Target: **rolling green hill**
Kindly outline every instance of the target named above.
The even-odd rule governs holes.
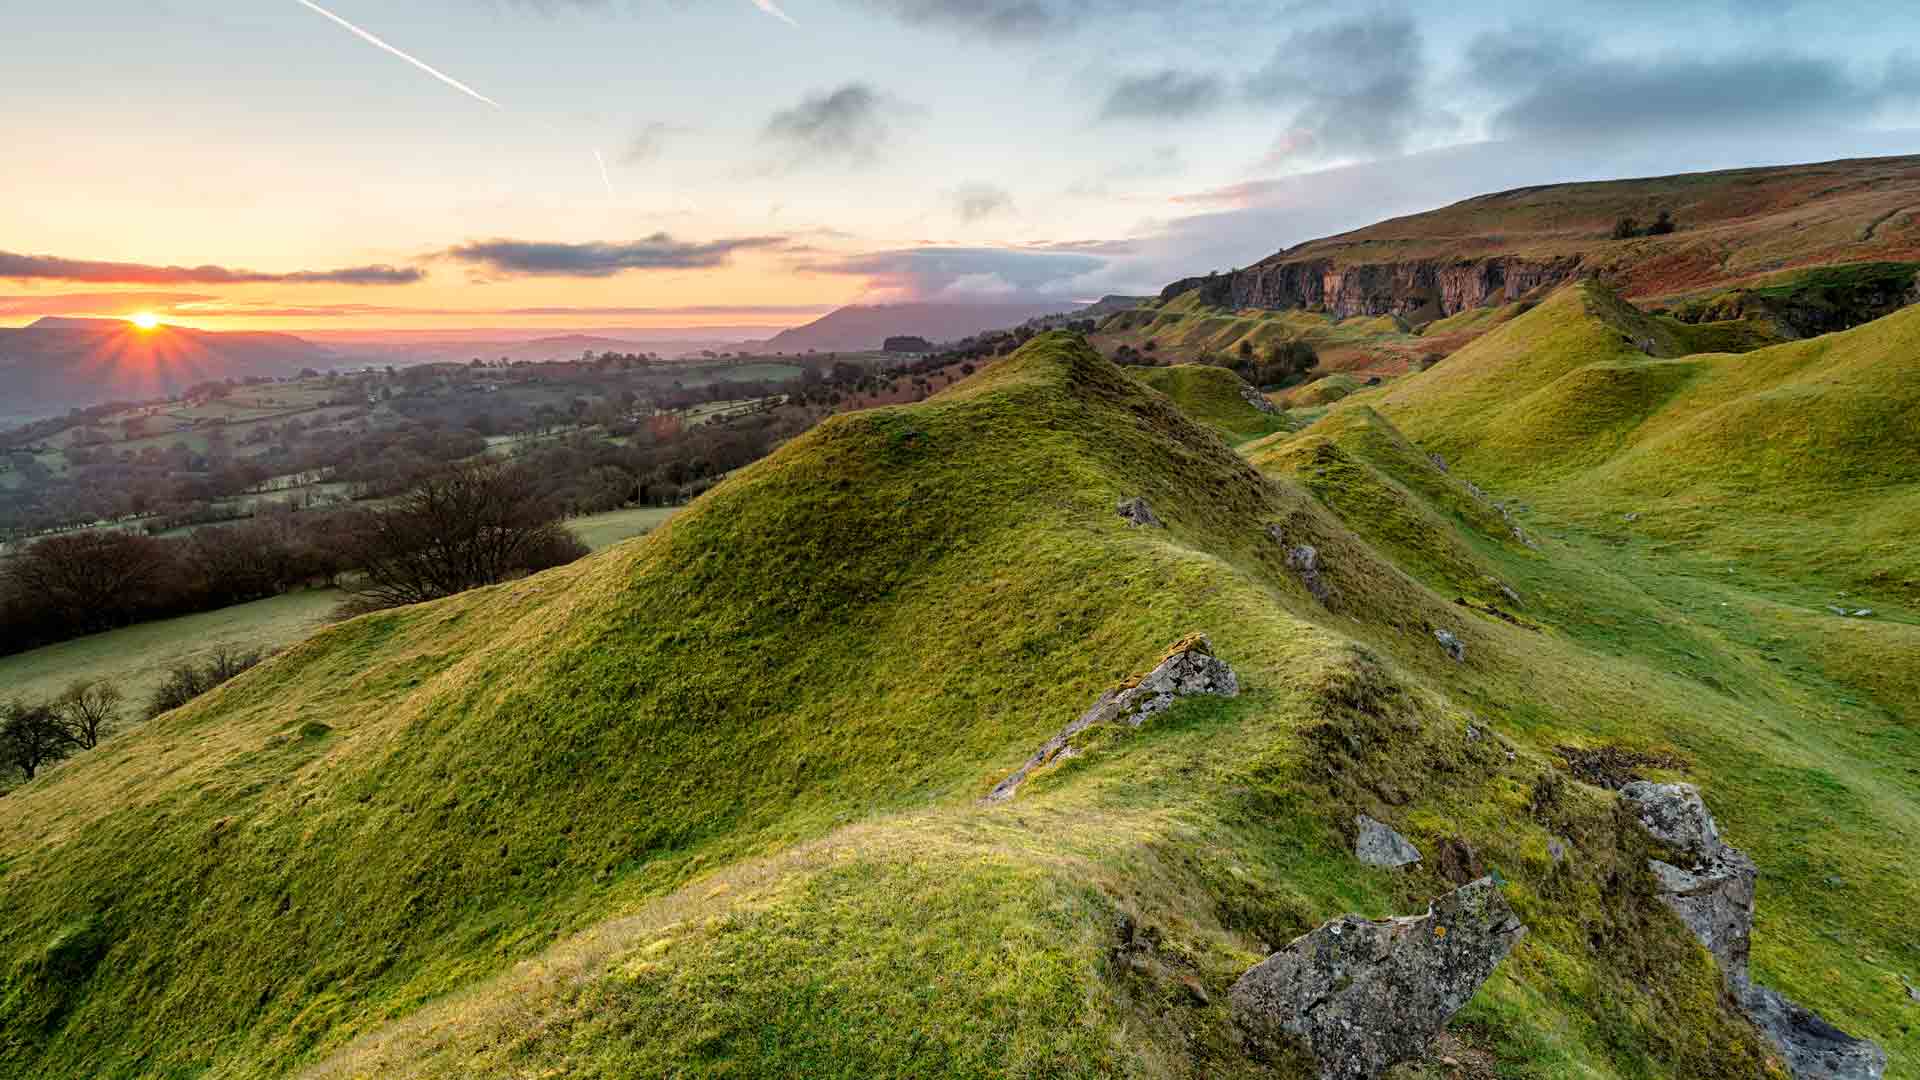
[[[1917,642],[1912,593],[1888,595],[1874,621],[1833,618],[1818,599],[1859,574],[1794,561],[1794,538],[1767,526],[1750,540],[1766,554],[1730,575],[1720,549],[1739,522],[1662,534],[1626,529],[1570,492],[1634,492],[1669,459],[1665,509],[1718,498],[1703,446],[1745,447],[1778,419],[1771,394],[1821,410],[1887,392],[1870,355],[1905,341],[1907,318],[1747,357],[1654,358],[1620,339],[1644,333],[1659,353],[1686,347],[1601,292],[1572,290],[1518,316],[1430,371],[1343,399],[1311,428],[1267,434],[1239,457],[1216,430],[1260,434],[1177,375],[1162,395],[1058,332],[922,404],[838,416],[732,477],[652,534],[531,579],[347,622],[0,801],[0,1074],[57,1077],[1292,1075],[1249,1056],[1229,1018],[1226,987],[1270,950],[1337,914],[1410,912],[1451,885],[1436,858],[1409,872],[1363,868],[1344,831],[1358,812],[1392,822],[1427,852],[1459,844],[1496,873],[1531,932],[1452,1027],[1510,1077],[1777,1076],[1757,1035],[1727,1009],[1707,956],[1651,893],[1645,840],[1607,792],[1566,776],[1567,747],[1660,752],[1653,776],[1701,784],[1727,835],[1763,866],[1755,973],[1916,1069],[1920,1047],[1899,976],[1920,974],[1913,912],[1920,909],[1920,690],[1896,660]],[[1239,673],[1241,697],[1187,700],[1140,728],[1094,727],[1003,805],[980,799],[1097,696],[1197,632]],[[1874,463],[1820,420],[1780,455],[1835,446],[1854,457],[1810,466],[1807,487],[1871,477],[1879,509],[1920,506],[1905,466]],[[1915,451],[1894,397],[1876,419],[1882,456]],[[1300,543],[1317,549],[1327,597],[1318,600],[1287,560]],[[1773,499],[1770,466],[1757,466],[1731,511]],[[1146,498],[1167,528],[1131,528],[1115,504]],[[1821,519],[1836,551],[1869,550],[1833,512]],[[1605,391],[1604,409],[1577,427],[1567,398]],[[1531,513],[1495,503],[1471,479],[1537,504]],[[1913,555],[1885,550],[1886,574],[1912,577]],[[1434,631],[1464,642],[1464,661],[1449,659]],[[1405,1075],[1451,1076],[1436,1060]]]

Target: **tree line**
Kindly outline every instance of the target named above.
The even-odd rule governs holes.
[[[0,705],[0,779],[32,780],[43,770],[80,752],[91,750],[125,723],[126,695],[115,683],[79,680],[53,699],[42,701],[13,700]],[[187,703],[258,664],[264,657],[259,651],[239,651],[221,647],[204,662],[182,661],[174,666],[145,707],[147,720]]]

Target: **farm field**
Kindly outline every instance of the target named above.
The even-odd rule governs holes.
[[[106,680],[116,684],[126,693],[129,714],[139,712],[171,667],[182,662],[201,660],[219,648],[277,650],[300,640],[322,625],[345,597],[339,590],[325,589],[296,592],[217,610],[132,626],[0,658],[0,699],[44,699],[54,696],[75,680]]]
[[[566,522],[568,529],[593,551],[599,551],[628,539],[643,535],[664,524],[683,508],[677,507],[642,507],[580,517]]]

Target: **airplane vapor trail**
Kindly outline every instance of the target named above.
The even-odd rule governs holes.
[[[446,84],[496,109],[504,108],[498,102],[419,59],[412,56],[311,0],[297,0],[301,5],[330,20],[376,47],[402,59]]]
[[[797,27],[798,24],[780,8],[776,0],[753,0],[754,4],[759,10]]]
[[[601,175],[610,199],[615,198],[615,193],[603,155],[599,149],[595,148],[593,152],[599,167]]]

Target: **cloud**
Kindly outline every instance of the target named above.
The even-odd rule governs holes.
[[[646,163],[660,157],[671,137],[686,132],[686,128],[662,122],[647,123],[629,142],[621,155],[621,162],[631,165]]]
[[[867,7],[879,10],[911,25],[943,26],[1000,38],[1031,37],[1057,32],[1069,26],[1074,15],[1093,6],[1088,0],[858,0]]]
[[[231,302],[201,297],[200,301],[173,306],[157,304],[110,309],[120,314],[146,309],[184,317],[215,318],[290,318],[445,317],[485,318],[502,317],[593,317],[726,316],[748,318],[777,318],[818,315],[839,305],[833,304],[759,305],[589,306],[499,307],[417,307],[356,304],[287,304],[268,302]],[[88,307],[53,313],[103,313],[105,309]],[[0,314],[8,313],[7,300],[23,298],[0,297]]]
[[[899,111],[899,104],[869,85],[855,82],[808,96],[795,106],[775,112],[768,120],[761,138],[778,149],[789,167],[821,164],[864,165],[878,159],[892,135],[891,115]]]
[[[970,296],[1060,296],[1070,291],[1070,282],[1104,268],[1106,259],[1074,251],[1056,251],[1007,248],[922,247],[857,254],[800,265],[800,271],[865,277],[871,290],[895,297],[913,299]]]
[[[1276,50],[1269,62],[1247,79],[1242,89],[1251,105],[1291,112],[1292,122],[1269,155],[1269,163],[1306,157],[1336,157],[1349,154],[1396,152],[1403,147],[1420,119],[1445,116],[1424,107],[1418,94],[1426,71],[1422,42],[1417,26],[1405,15],[1381,13],[1347,19],[1291,33]]]
[[[1221,80],[1211,75],[1168,68],[1156,72],[1126,77],[1116,84],[1108,94],[1099,113],[1102,120],[1175,120],[1214,110],[1225,100],[1225,89]]]
[[[1778,49],[1711,57],[1694,53],[1639,56],[1603,54],[1576,40],[1532,29],[1479,35],[1467,49],[1468,79],[1488,90],[1509,95],[1490,117],[1489,127],[1497,137],[1591,137],[1727,128],[1776,130],[1800,124],[1857,124],[1882,107],[1916,96],[1897,56],[1889,62],[1881,79],[1861,78],[1838,60]]]
[[[697,243],[677,241],[663,231],[632,243],[581,243],[533,242],[500,238],[459,245],[440,252],[441,256],[505,276],[534,276],[607,278],[629,271],[702,269],[724,265],[737,251],[786,247],[787,241],[780,237],[744,237]]]
[[[1013,211],[1013,199],[1005,189],[988,184],[976,183],[964,185],[950,193],[949,197],[956,215],[963,223],[972,223]]]
[[[71,259],[44,255],[25,255],[0,251],[0,279],[73,281],[97,284],[131,284],[152,285],[277,283],[367,285],[396,285],[416,283],[427,276],[421,269],[374,265],[333,270],[269,273],[216,266],[183,267]]]
[[[191,293],[165,292],[90,292],[48,294],[0,295],[0,317],[60,315],[128,315],[144,311],[165,311],[180,305],[215,300],[213,296]]]

